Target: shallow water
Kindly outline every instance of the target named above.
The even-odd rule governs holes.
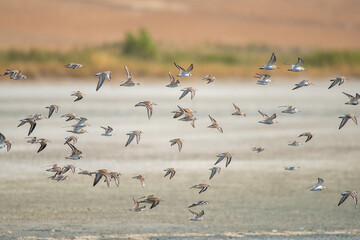
[[[13,237],[37,236],[41,237],[100,236],[110,236],[116,234],[155,233],[207,233],[218,234],[227,239],[224,232],[239,232],[304,231],[315,232],[319,230],[326,232],[356,230],[360,228],[359,214],[350,198],[342,206],[336,207],[343,191],[358,188],[360,180],[358,158],[360,150],[359,128],[351,120],[339,131],[340,115],[351,112],[359,115],[359,106],[346,106],[347,97],[341,92],[353,94],[360,89],[360,83],[354,80],[328,90],[328,82],[318,82],[313,86],[292,91],[293,81],[274,82],[269,86],[260,86],[248,83],[220,83],[206,84],[186,82],[182,87],[193,86],[199,89],[192,101],[189,95],[179,101],[180,88],[169,89],[158,83],[145,83],[138,87],[126,88],[107,82],[96,92],[95,83],[71,82],[52,84],[40,83],[36,85],[23,82],[5,82],[0,85],[1,93],[0,117],[1,132],[14,143],[11,151],[0,150],[0,160],[2,164],[0,175],[3,199],[0,205],[0,236]],[[47,178],[52,175],[45,170],[55,163],[59,165],[72,164],[81,169],[94,170],[103,168],[122,172],[120,188],[112,183],[110,189],[101,181],[96,187],[92,187],[93,178],[70,173],[68,181],[56,182]],[[79,136],[77,148],[83,151],[84,158],[78,161],[65,160],[65,156],[70,156],[70,149],[62,144],[71,123],[59,117],[69,111],[88,118],[88,133]],[[50,118],[39,121],[31,136],[44,137],[52,140],[43,152],[37,154],[38,144],[26,144],[27,125],[17,128],[18,120],[36,113],[47,113],[46,106],[57,103],[62,108]],[[129,211],[132,206],[132,196],[138,197],[153,194],[164,199],[157,207],[137,214]],[[190,124],[173,119],[170,112],[177,109],[177,105],[197,110],[196,128],[192,128]],[[217,160],[216,155],[228,151],[233,154],[233,160],[227,169],[221,161],[222,172],[209,181],[210,169]],[[205,210],[204,222],[191,222],[187,206],[198,200],[208,200],[210,205],[192,209],[198,211]],[[278,124],[268,126],[257,123],[262,119],[258,109],[268,114],[277,113]],[[156,103],[151,121],[147,119],[145,108],[133,106],[143,100],[150,100]],[[127,132],[138,129],[143,132],[139,146],[134,141],[126,149]],[[322,192],[310,192],[307,187],[316,184],[318,176],[323,178],[328,189]],[[344,239],[354,239],[345,234],[340,236],[333,235],[329,238],[321,235],[302,238],[292,235],[290,239]],[[292,115],[282,114],[280,105],[294,105],[302,112]],[[224,133],[206,127],[210,124],[208,113],[223,126]],[[188,188],[199,183],[207,183],[212,186],[209,190],[199,195],[198,191]],[[179,137],[184,140],[183,151],[179,153],[176,146],[171,147],[168,140]],[[178,171],[173,179],[163,178],[163,168],[175,167]],[[83,100],[74,103],[70,93],[79,89],[86,94]],[[233,102],[247,113],[247,117],[232,116]],[[103,132],[100,126],[114,127],[114,135],[110,137],[100,136]],[[307,131],[315,133],[314,138],[307,143],[297,135]],[[146,187],[142,189],[138,180],[130,178],[139,174],[146,176]],[[300,140],[303,144],[297,148],[286,145],[291,140]],[[285,171],[283,166],[302,166],[298,171]],[[262,146],[266,150],[258,154],[250,150],[255,146]],[[282,236],[263,236],[256,239],[282,239]],[[150,239],[167,239],[165,235]],[[251,235],[241,239],[255,239]],[[177,239],[187,239],[184,235]]]

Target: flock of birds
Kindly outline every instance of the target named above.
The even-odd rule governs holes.
[[[75,147],[79,138],[75,135],[86,133],[85,127],[89,125],[85,117],[78,116],[74,113],[70,113],[60,116],[66,118],[66,122],[71,121],[77,121],[68,132],[76,134],[66,138],[64,144],[68,146],[71,150],[71,155],[64,158],[72,160],[78,160],[82,158],[82,152]],[[42,152],[50,141],[44,138],[29,137],[36,127],[38,121],[50,117],[59,110],[59,105],[51,105],[46,107],[49,111],[47,117],[42,114],[36,114],[20,120],[19,127],[28,123],[30,127],[27,135],[29,139],[27,142],[31,144],[40,144],[37,153]],[[94,171],[80,170],[79,174],[91,176],[95,175],[93,186],[97,185],[100,180],[104,179],[108,187],[110,187],[110,183],[113,179],[115,183],[119,188],[120,180],[120,173],[111,171],[106,169],[101,169]],[[145,209],[146,205],[140,206],[141,202],[151,204],[150,209],[155,207],[163,200],[153,195],[148,195],[137,199],[133,197],[134,207],[130,210],[134,212],[140,212]],[[191,126],[195,128],[196,114],[194,110],[177,106],[178,109],[170,112],[174,114],[173,118],[179,118],[179,120],[191,123]],[[49,178],[58,181],[62,181],[70,178],[64,174],[70,170],[75,174],[75,166],[70,164],[61,167],[55,164],[50,168],[45,171],[56,173]],[[194,203],[188,207],[194,217],[189,220],[199,221],[203,220],[204,210],[198,213],[190,210],[190,208],[198,206],[207,205],[209,201],[201,200]],[[358,204],[358,196],[356,190],[349,190],[341,193],[342,196],[337,206],[340,206],[350,195],[353,200],[356,208]],[[101,88],[106,79],[110,81],[112,76],[111,71],[106,71],[95,74],[99,79],[96,88],[96,92]],[[136,139],[136,143],[139,144],[142,132],[138,129],[127,133],[128,139],[124,147],[126,147]],[[147,118],[151,119],[153,111],[153,107],[156,103],[149,101],[141,101],[134,106],[137,107],[145,107],[147,111]],[[259,123],[269,125],[277,123],[275,113],[270,116],[258,110],[263,118]],[[228,167],[232,159],[232,155],[229,151],[217,155],[218,159],[214,165],[219,164],[222,160],[226,159],[225,167]],[[7,70],[4,75],[9,75],[10,79],[19,80],[27,79],[19,70]],[[119,85],[122,86],[132,87],[140,84],[133,81],[133,77],[126,65],[125,70],[127,76],[127,80]],[[186,70],[175,63],[174,64],[179,71],[178,77],[190,77],[193,69],[193,63]],[[259,79],[257,84],[262,85],[267,85],[271,83],[270,75],[257,73],[255,77]],[[342,119],[339,126],[340,130],[350,118],[357,124],[357,115],[350,113],[338,117]],[[275,65],[276,59],[274,52],[268,63],[259,69],[264,70],[273,70],[279,68]],[[11,149],[12,141],[7,139],[4,135],[0,133],[0,148],[7,148],[8,153]],[[181,89],[180,99],[184,98],[189,92],[192,100],[195,96],[197,89],[192,87]],[[344,104],[351,105],[358,105],[360,98],[358,93],[354,96],[347,93],[343,92],[350,100]],[[299,72],[306,70],[302,66],[303,60],[299,58],[297,64],[292,64],[288,71]],[[318,178],[317,185],[310,187],[312,191],[322,191],[326,189],[323,178]],[[330,80],[331,82],[329,89],[337,85],[343,84],[347,79],[344,77],[337,77]],[[211,123],[207,128],[215,128],[223,133],[222,127],[214,118],[209,115]],[[199,194],[204,192],[209,189],[210,185],[202,183],[193,186],[189,189],[200,189]],[[171,88],[178,87],[179,82],[169,71],[170,83],[165,86]],[[295,85],[294,90],[313,85],[310,80],[303,80]],[[291,106],[280,106],[285,108],[282,113],[294,114],[299,112],[298,108]],[[177,144],[179,153],[182,149],[183,141],[179,138],[170,140],[171,146]],[[175,168],[166,168],[164,177],[169,176],[170,180],[175,176],[176,172]],[[80,91],[76,91],[70,95],[75,97],[74,102],[81,101],[85,95]],[[209,179],[211,179],[217,174],[221,172],[221,167],[216,166],[209,169],[211,172]],[[232,115],[246,117],[246,113],[242,112],[238,106],[233,103],[235,111]],[[110,126],[105,127],[101,126],[104,130],[103,136],[111,137],[113,128]],[[299,135],[299,137],[306,137],[305,142],[311,141],[314,133],[306,132]],[[83,64],[71,63],[65,66],[72,69],[82,68]],[[203,80],[210,84],[216,80],[215,76],[207,75]],[[145,178],[141,175],[131,177],[140,181],[142,187],[145,187]],[[259,153],[265,150],[261,147],[254,147],[252,150]],[[298,146],[302,143],[294,141],[288,144],[291,146]],[[290,166],[292,167],[285,167],[285,170],[295,170],[301,167]]]

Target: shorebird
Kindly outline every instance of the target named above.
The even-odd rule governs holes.
[[[181,77],[188,77],[192,75],[190,72],[193,70],[193,64],[191,64],[187,70],[184,70],[181,66],[177,65],[174,61],[174,65],[178,68],[179,72],[180,73],[176,76]]]
[[[303,60],[300,58],[298,58],[298,62],[295,65],[291,64],[287,64],[292,66],[290,67],[292,68],[288,69],[288,71],[297,72],[305,71],[305,68],[301,67],[301,64],[303,64]]]
[[[358,195],[356,190],[349,190],[351,191],[346,191],[342,193],[341,192],[342,197],[339,202],[338,205],[339,206],[350,196],[351,196],[354,202],[355,208],[357,208],[358,202]]]
[[[261,67],[260,68],[260,69],[267,70],[273,70],[277,68],[279,68],[275,65],[274,64],[276,61],[276,57],[274,53],[273,52],[269,61],[265,66]]]
[[[246,117],[246,113],[242,112],[239,107],[237,107],[233,102],[234,109],[235,107],[235,112],[231,114],[234,115],[242,116]]]
[[[172,146],[176,144],[178,145],[178,149],[180,153],[182,148],[183,142],[182,144],[182,140],[183,139],[178,138],[170,140],[171,144],[171,146]]]
[[[111,178],[110,173],[110,171],[106,169],[102,169],[92,172],[90,172],[90,174],[94,174],[96,175],[94,180],[93,185],[94,186],[100,181],[103,176],[105,177],[105,183],[106,181],[108,188],[110,185]]]
[[[202,189],[199,191],[199,194],[206,191],[210,186],[211,185],[205,184],[199,184],[195,185],[191,187],[190,188],[190,189],[194,188],[198,189]]]
[[[68,121],[72,120],[76,118],[76,114],[72,113],[67,113],[69,114],[65,114],[60,117],[66,117],[67,118],[66,121]]]
[[[107,71],[103,72],[100,72],[94,75],[99,77],[98,83],[96,89],[97,92],[103,84],[105,79],[108,79],[109,82],[111,79],[111,71]]]
[[[69,171],[70,169],[71,171],[74,175],[75,171],[75,167],[72,165],[66,165],[62,168],[61,173],[62,174],[63,174]]]
[[[255,152],[259,153],[265,150],[265,148],[261,147],[254,147],[253,146],[252,151],[257,151]]]
[[[0,149],[5,147],[6,145],[7,151],[8,153],[11,149],[12,143],[12,141],[6,139],[6,138],[1,132],[0,135]]]
[[[49,109],[48,119],[49,118],[50,118],[55,110],[56,114],[57,113],[59,108],[59,106],[54,104],[52,105],[45,107]]]
[[[170,179],[172,179],[176,173],[176,170],[173,168],[168,168],[163,171],[167,171],[166,172],[164,176],[165,177],[169,175],[170,173]]]
[[[225,158],[226,158],[226,163],[225,167],[227,167],[230,163],[232,159],[232,154],[229,152],[223,152],[225,153],[221,153],[216,156],[219,157],[219,158],[214,165],[218,164],[219,163]]]
[[[158,198],[153,195],[148,195],[150,196],[140,198],[140,199],[145,198],[144,200],[140,201],[137,202],[140,203],[147,203],[151,204],[150,210],[151,209],[157,206],[162,200],[163,199]]]
[[[216,79],[216,77],[210,75],[206,75],[205,78],[201,79],[207,81],[207,84],[214,82]]]
[[[41,138],[39,139],[37,139],[35,143],[40,143],[40,146],[37,152],[38,153],[42,151],[42,150],[46,148],[47,144],[47,142],[52,142],[47,139]]]
[[[209,180],[213,177],[215,177],[213,176],[217,173],[220,173],[221,171],[221,167],[213,167],[208,170],[211,170],[211,174],[209,178]]]
[[[290,167],[284,167],[285,170],[293,171],[298,169],[301,167],[299,166],[292,166]]]
[[[338,84],[339,86],[345,82],[345,80],[349,80],[345,77],[344,76],[338,77],[331,79],[329,80],[332,81],[331,85],[327,88],[329,89],[333,87]]]
[[[298,88],[309,86],[312,85],[315,85],[309,80],[302,80],[302,81],[296,84],[295,83],[295,87],[291,90],[299,89]]]
[[[185,114],[185,117],[179,119],[179,121],[191,121],[191,125],[194,129],[195,127],[195,122],[197,119],[196,117],[191,114],[191,115],[186,116]]]
[[[203,200],[195,202],[191,205],[187,207],[190,208],[197,206],[210,204],[208,203],[210,202]]]
[[[80,169],[80,173],[79,171],[78,174],[92,176],[92,173],[88,172],[90,171]]]
[[[130,132],[126,134],[129,135],[128,141],[126,142],[125,147],[127,147],[132,141],[136,136],[136,140],[137,144],[139,144],[142,132],[143,131],[135,130],[134,131],[130,131]]]
[[[146,209],[146,206],[141,206],[140,208],[140,206],[136,199],[133,197],[134,206],[132,210],[131,208],[130,211],[136,212],[140,212],[144,210],[145,207]]]
[[[203,210],[199,213],[194,212],[189,209],[188,210],[193,214],[193,218],[189,219],[195,221],[201,221],[203,220],[204,210]]]
[[[45,119],[43,118],[47,118],[42,114],[33,114],[35,115],[30,115],[27,117],[34,118],[36,121],[40,120]]]
[[[62,170],[62,168],[58,166],[56,165],[58,164],[53,164],[53,166],[45,171],[54,172],[58,173],[56,174],[61,174]]]
[[[54,176],[50,177],[52,180],[55,180],[59,182],[59,181],[63,181],[69,179],[69,177],[68,176],[64,176],[60,174],[57,174],[57,172]]]
[[[278,106],[281,107],[285,107],[286,109],[281,112],[284,113],[294,114],[298,112],[299,112],[297,108],[292,106]]]
[[[301,144],[301,143],[295,140],[294,141],[290,141],[288,145],[291,146],[300,146]]]
[[[32,117],[28,118],[27,118],[20,120],[22,122],[16,127],[19,127],[25,124],[25,123],[29,123],[30,124],[30,128],[28,134],[28,136],[32,133],[36,126],[36,119]]]
[[[306,132],[301,134],[297,137],[307,136],[306,137],[308,138],[304,141],[307,142],[312,139],[313,135],[311,132]]]
[[[77,123],[72,126],[73,127],[85,127],[89,125],[90,124],[85,123],[87,120],[87,118],[83,117],[75,117],[74,119],[79,122],[77,122]]]
[[[182,95],[178,98],[181,99],[186,96],[190,91],[191,95],[191,99],[193,99],[197,90],[197,89],[190,87],[185,88],[180,90],[183,91]]]
[[[179,80],[176,80],[170,72],[168,72],[170,79],[170,84],[166,85],[166,87],[172,87],[170,88],[177,87],[180,82]]]
[[[176,106],[180,109],[178,110],[173,111],[170,113],[174,113],[174,114],[173,118],[177,118],[183,115],[184,113],[185,115],[185,117],[191,117],[195,116],[192,114],[197,112],[193,110],[188,108],[183,108],[178,105]]]
[[[111,132],[113,131],[113,128],[109,126],[107,127],[105,127],[101,126],[101,128],[105,130],[105,133],[101,135],[106,136],[112,136]]]
[[[82,128],[84,127],[78,127],[74,126],[72,130],[68,130],[67,132],[75,133],[76,134],[81,134],[86,133],[88,132],[84,129]]]
[[[64,144],[64,145],[71,142],[72,140],[73,144],[76,144],[78,139],[78,137],[74,136],[68,136],[70,137],[66,137],[65,140],[66,140]]]
[[[270,78],[271,76],[267,74],[262,74],[256,73],[257,76],[254,76],[254,77],[259,79],[257,83],[255,84],[262,85],[267,85],[271,83],[271,79]]]
[[[320,178],[318,178],[318,183],[314,186],[308,187],[312,189],[309,191],[321,191],[327,189],[325,188],[327,187],[323,186],[324,180]]]
[[[31,139],[27,141],[27,143],[31,143],[32,144],[36,143],[37,139],[37,137],[26,137]]]
[[[11,76],[10,77],[10,78],[15,76],[22,71],[17,70],[13,70],[7,69],[7,70],[4,74],[4,76],[7,75]]]
[[[84,95],[83,93],[79,91],[76,91],[72,93],[71,96],[76,96],[77,98],[73,101],[75,102],[80,100],[83,99]]]
[[[221,127],[217,122],[215,119],[214,119],[209,115],[208,115],[212,123],[209,127],[208,125],[208,128],[214,128],[218,129],[221,133],[223,133],[223,129]]]
[[[346,124],[349,119],[352,119],[356,125],[358,125],[357,118],[358,117],[354,115],[356,114],[345,114],[341,116],[338,118],[342,118],[342,120],[340,124],[339,129],[340,129]]]
[[[85,67],[81,64],[75,63],[70,63],[64,66],[67,68],[72,68],[73,70],[76,69]]]
[[[261,123],[266,124],[270,124],[277,123],[274,119],[277,117],[275,112],[270,118],[267,114],[263,113],[259,110],[258,111],[264,118],[264,120],[258,122]]]
[[[127,80],[119,85],[122,86],[129,86],[131,87],[136,85],[140,85],[140,83],[136,82],[135,83],[132,79],[133,77],[131,73],[127,67],[128,66],[125,66],[125,70],[127,75]]]
[[[136,107],[138,106],[142,106],[146,107],[147,111],[148,118],[150,121],[151,115],[152,117],[153,105],[157,105],[157,104],[150,101],[143,101],[138,103],[134,106]]]
[[[110,172],[110,179],[114,179],[116,186],[119,187],[120,183],[120,176],[121,174],[117,172]]]
[[[359,103],[360,96],[357,92],[355,96],[355,97],[347,93],[344,92],[342,93],[349,97],[349,100],[351,100],[347,102],[344,104],[353,105],[358,105]]]
[[[18,73],[14,75],[10,75],[10,79],[17,80],[22,80],[27,78],[27,76],[22,74],[20,70]]]
[[[68,142],[69,143],[66,143],[71,149],[72,152],[70,156],[68,157],[64,157],[67,159],[76,160],[80,160],[78,159],[82,158],[81,153],[82,155],[82,151],[78,150],[74,145]]]
[[[140,180],[141,184],[144,189],[145,185],[145,179],[142,175],[138,175],[131,178]]]

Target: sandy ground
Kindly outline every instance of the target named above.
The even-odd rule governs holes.
[[[217,0],[183,1],[151,0],[124,1],[110,0],[97,1],[93,0],[76,0],[72,1],[54,0],[0,0],[0,6],[2,13],[0,17],[0,48],[14,47],[21,48],[40,47],[60,49],[76,46],[81,47],[122,40],[128,31],[135,31],[144,26],[158,42],[180,46],[208,43],[219,44],[264,44],[281,47],[290,47],[351,49],[360,47],[359,41],[360,33],[360,19],[358,15],[360,7],[360,2],[356,0],[346,0],[342,1],[330,0],[309,1],[249,0],[239,1],[235,0],[221,1]]]
[[[67,238],[75,236],[92,239],[113,239],[117,238],[148,239],[357,239],[360,229],[359,213],[350,198],[342,206],[336,207],[342,191],[359,188],[359,128],[351,120],[343,129],[338,130],[341,114],[351,112],[359,114],[359,106],[346,106],[347,98],[342,91],[353,94],[360,88],[360,83],[354,80],[328,90],[328,82],[314,81],[317,85],[292,91],[294,81],[274,81],[271,86],[259,86],[253,83],[229,83],[223,84],[219,81],[209,85],[194,79],[191,85],[199,89],[193,101],[187,96],[179,101],[180,88],[166,89],[167,79],[161,84],[148,83],[134,88],[122,88],[115,82],[106,82],[99,91],[95,92],[96,79],[93,83],[70,81],[54,84],[5,81],[0,85],[0,114],[1,132],[15,143],[8,154],[4,149],[0,150],[1,169],[0,237],[5,239],[39,237]],[[59,165],[74,164],[79,169],[94,170],[104,168],[122,173],[120,188],[116,187],[112,181],[110,189],[102,182],[92,188],[93,177],[69,173],[68,181],[56,182],[47,178],[52,175],[44,170],[55,163]],[[70,125],[61,115],[70,112],[89,118],[88,133],[80,136],[77,146],[83,153],[84,158],[78,161],[65,160],[71,151],[63,143]],[[48,138],[52,141],[42,153],[35,153],[39,146],[26,143],[27,125],[17,128],[18,120],[35,113],[46,113],[45,105],[60,104],[60,111],[49,119],[40,120],[31,136]],[[138,213],[130,212],[133,196],[140,197],[151,194],[164,199],[156,208]],[[196,109],[198,118],[195,130],[189,124],[173,119],[170,113],[178,105]],[[209,181],[210,169],[217,159],[216,154],[231,151],[234,157],[228,168],[221,162],[222,172]],[[192,222],[187,206],[198,200],[208,200],[211,204],[192,209],[198,211],[205,210],[204,222]],[[137,129],[144,132],[139,146],[133,143],[125,149],[126,132]],[[287,142],[295,139],[305,142],[298,135],[306,130],[316,133],[311,141],[298,147],[289,147]],[[267,126],[258,123],[261,117],[257,109],[269,114],[278,113],[278,124]],[[152,119],[148,121],[145,108],[134,108],[136,102],[150,100],[156,102]],[[315,184],[318,177],[323,178],[328,189],[322,192],[311,192],[306,188]],[[278,105],[291,105],[298,107],[301,112],[294,115],[284,115]],[[209,113],[223,126],[224,134],[207,127],[210,123]],[[170,146],[169,140],[179,137],[185,140],[182,152]],[[208,183],[212,187],[202,194],[188,187],[199,183]],[[82,101],[74,103],[70,93],[75,90],[80,90],[87,94]],[[163,178],[163,168],[176,167],[177,173],[173,179]],[[232,116],[234,102],[248,114],[246,118]],[[111,125],[114,129],[114,137],[101,136],[103,126]],[[146,187],[142,189],[139,181],[130,178],[140,173],[146,177]],[[283,166],[302,166],[298,171],[285,171]],[[265,151],[258,154],[250,150],[255,146],[265,147]],[[186,87],[191,81],[185,81],[182,86]]]

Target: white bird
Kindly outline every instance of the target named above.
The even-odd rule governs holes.
[[[174,64],[179,70],[179,74],[176,76],[181,77],[188,77],[192,75],[190,72],[193,70],[193,64],[191,64],[187,70],[183,69],[182,67],[178,65],[174,62]]]
[[[274,119],[277,117],[275,112],[272,116],[269,117],[267,114],[263,113],[259,110],[258,111],[264,118],[264,120],[258,122],[261,123],[266,124],[270,124],[277,123]]]
[[[300,58],[298,58],[298,62],[294,65],[292,64],[288,64],[292,66],[290,67],[292,68],[288,69],[288,71],[297,72],[305,71],[306,69],[302,67],[301,68],[301,64],[303,64],[303,60]]]
[[[267,70],[273,70],[277,68],[279,68],[275,65],[274,64],[276,61],[276,57],[274,53],[273,52],[269,61],[265,66],[261,67],[260,68],[260,69]]]
[[[312,85],[315,85],[309,80],[302,80],[302,81],[296,84],[295,83],[295,87],[291,90],[299,89],[298,88],[309,86]]]
[[[321,191],[327,189],[325,188],[327,187],[323,186],[324,180],[320,178],[318,178],[318,183],[314,186],[308,187],[313,189],[309,190],[312,191]]]

